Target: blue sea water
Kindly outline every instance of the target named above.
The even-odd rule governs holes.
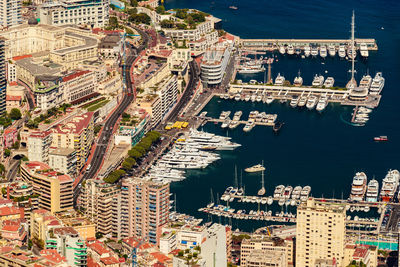
[[[273,135],[271,128],[258,126],[249,133],[244,133],[241,126],[232,131],[222,130],[219,125],[207,124],[203,130],[231,136],[235,142],[241,143],[242,147],[234,151],[222,153],[222,160],[202,171],[190,172],[186,180],[171,185],[171,191],[177,195],[177,210],[186,213],[207,219],[205,214],[197,212],[198,208],[206,206],[210,199],[210,188],[216,193],[222,194],[226,187],[233,184],[234,165],[240,170],[264,160],[267,169],[266,173],[267,195],[271,194],[277,184],[312,186],[312,195],[319,197],[348,197],[353,176],[356,171],[365,171],[370,180],[374,175],[380,182],[389,169],[400,169],[399,153],[400,143],[400,90],[399,86],[400,62],[400,1],[388,0],[329,1],[325,0],[316,1],[306,0],[289,1],[281,0],[225,0],[221,1],[213,0],[166,0],[165,4],[166,8],[194,8],[210,13],[223,20],[223,27],[226,31],[244,38],[330,38],[345,39],[350,37],[350,24],[352,9],[356,15],[356,38],[376,38],[379,50],[371,53],[367,61],[359,60],[356,65],[358,82],[367,71],[373,76],[376,71],[382,71],[386,81],[380,106],[371,114],[370,120],[365,127],[354,127],[342,122],[349,119],[351,108],[331,104],[321,115],[314,111],[293,109],[286,105],[275,103],[270,106],[260,103],[239,102],[214,99],[204,108],[212,116],[217,117],[222,110],[243,110],[245,119],[251,110],[265,111],[269,113],[276,113],[285,124],[279,135]],[[300,69],[305,84],[310,84],[314,74],[322,74],[326,77],[333,76],[337,85],[344,86],[349,78],[350,63],[337,57],[324,60],[279,56],[279,61],[273,64],[272,72],[274,77],[280,72],[291,82]],[[254,195],[260,187],[260,175],[250,175],[243,173],[243,180],[247,194]],[[233,221],[233,225],[247,231],[266,224],[261,222]],[[390,138],[388,143],[374,143],[371,138],[378,135],[386,135]],[[238,10],[229,9],[230,4],[237,6]],[[256,79],[262,80],[264,75],[258,75]]]

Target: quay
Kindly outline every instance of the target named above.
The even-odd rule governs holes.
[[[204,120],[208,122],[221,123],[225,122],[225,120],[221,119],[208,117],[204,117]],[[254,121],[255,125],[266,126],[273,126],[276,124],[273,122],[262,122]],[[245,124],[249,122],[247,121],[239,120],[241,121],[236,121],[240,124]]]
[[[252,94],[259,93],[268,94],[272,96],[276,99],[290,100],[292,96],[308,96],[312,95],[319,96],[324,96],[328,98],[328,102],[332,102],[339,103],[342,105],[357,106],[363,106],[372,108],[376,108],[379,104],[381,97],[380,95],[368,96],[365,100],[355,101],[348,98],[351,94],[351,90],[344,88],[337,89],[333,89],[318,87],[310,87],[304,86],[300,87],[290,86],[280,86],[260,84],[255,84],[244,83],[240,84],[231,84],[228,92],[232,95],[239,93],[244,94]]]
[[[295,47],[299,47],[304,50],[304,46],[320,46],[324,45],[327,46],[332,45],[336,47],[343,45],[347,46],[351,45],[351,39],[240,39],[239,43],[244,50],[268,51],[272,51],[277,49],[281,46],[293,45]],[[379,50],[375,39],[370,38],[366,39],[356,38],[355,41],[355,48],[358,50],[361,43],[366,43],[368,50]]]

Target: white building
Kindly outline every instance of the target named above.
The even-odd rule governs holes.
[[[66,25],[70,24],[81,25],[88,25],[96,27],[103,27],[108,24],[109,14],[109,8],[110,0],[90,0],[86,1],[82,0],[59,0],[61,1],[42,4],[39,8],[40,23],[51,25]]]
[[[96,73],[88,70],[79,70],[62,78],[62,82],[61,87],[64,94],[64,98],[67,103],[71,103],[72,102],[83,98],[92,94],[96,91],[97,86],[97,82]]]
[[[219,85],[221,83],[225,73],[227,65],[228,65],[233,46],[231,42],[224,42],[208,49],[205,53],[202,60],[201,65],[201,79],[204,86],[210,87]]]
[[[71,177],[75,177],[77,173],[77,163],[76,152],[74,149],[70,148],[52,148],[49,152],[49,161],[48,163],[50,167],[59,172],[70,175]]]
[[[22,17],[21,13],[22,7],[22,0],[2,0],[0,3],[0,20],[1,26],[5,28],[8,27],[20,24],[22,21]]]
[[[38,132],[32,133],[28,136],[27,141],[28,155],[28,159],[31,161],[37,161],[41,162],[48,163],[49,159],[49,150],[52,140],[52,136],[50,131],[47,131],[43,132]]]

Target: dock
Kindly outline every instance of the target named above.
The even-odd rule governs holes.
[[[225,122],[226,120],[215,118],[208,117],[204,117],[204,120],[208,122],[221,123]],[[276,124],[273,122],[262,122],[254,121],[255,125],[264,126],[273,126]],[[245,125],[249,121],[239,120],[238,123],[241,124]]]
[[[351,45],[351,39],[240,39],[240,44],[243,50],[268,51],[272,51],[277,49],[281,46],[285,46],[292,45],[295,47],[299,47],[304,50],[304,46],[321,46],[323,45],[328,46],[332,45],[336,47],[343,45],[347,46]],[[374,51],[379,50],[375,39],[369,38],[364,39],[360,38],[355,38],[355,48],[358,49],[361,43],[366,43],[368,50],[372,50]]]

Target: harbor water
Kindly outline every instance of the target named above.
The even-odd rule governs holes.
[[[400,68],[400,50],[398,46],[400,39],[400,17],[398,13],[400,3],[396,1],[330,1],[320,1],[317,6],[314,1],[254,1],[218,1],[166,0],[166,8],[196,8],[212,14],[222,19],[224,29],[243,38],[333,38],[340,39],[349,38],[351,11],[355,9],[356,19],[356,37],[376,38],[379,50],[371,53],[367,61],[358,59],[356,65],[358,82],[367,71],[373,77],[377,71],[382,71],[386,81],[380,106],[370,114],[370,119],[364,127],[355,127],[348,124],[352,108],[330,104],[322,114],[304,109],[293,109],[289,105],[275,102],[271,105],[214,98],[204,109],[208,112],[207,116],[217,118],[221,111],[228,110],[234,112],[242,109],[244,119],[253,110],[276,113],[279,120],[285,122],[280,133],[276,136],[270,127],[257,126],[250,132],[244,133],[241,125],[234,130],[221,129],[220,125],[209,123],[202,128],[207,131],[232,137],[233,141],[242,144],[242,147],[234,151],[221,152],[222,159],[202,171],[190,171],[186,180],[171,185],[171,191],[177,195],[177,211],[208,219],[207,214],[196,211],[210,202],[210,188],[212,188],[216,199],[216,193],[222,194],[226,188],[234,183],[234,169],[237,165],[240,181],[240,170],[259,163],[263,160],[266,167],[265,178],[267,195],[271,195],[276,185],[311,185],[311,195],[318,197],[348,198],[353,177],[356,171],[364,171],[369,179],[376,178],[380,183],[389,169],[400,169],[399,153],[400,149],[400,93],[398,89]],[[273,78],[280,73],[292,82],[300,69],[305,85],[310,85],[314,74],[335,77],[335,85],[344,86],[349,78],[350,62],[327,56],[326,60],[277,55],[278,61],[272,65]],[[250,174],[243,172],[243,183],[246,188],[246,195],[255,195],[260,187],[261,174]],[[252,230],[267,223],[259,221],[240,221],[232,219],[233,226],[245,230]],[[236,209],[257,210],[257,204],[236,203],[231,206]],[[373,136],[387,135],[390,140],[386,143],[373,142]],[[256,79],[263,82],[264,74],[260,74],[253,76],[238,76],[242,80]],[[230,4],[237,6],[238,10],[229,9]],[[281,208],[276,205],[275,210],[279,212]]]

